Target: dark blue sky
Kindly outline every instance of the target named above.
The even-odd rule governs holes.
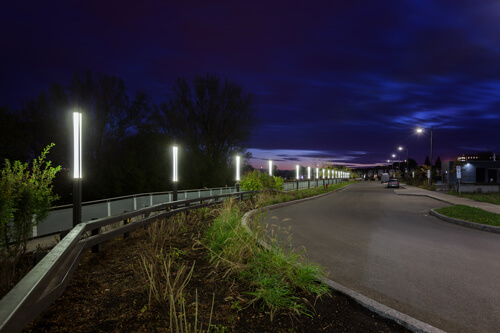
[[[212,72],[236,82],[258,96],[257,111],[261,123],[247,146],[255,157],[253,164],[258,167],[271,157],[280,169],[293,168],[294,163],[313,166],[318,163],[331,162],[355,166],[385,163],[400,145],[409,147],[409,157],[421,164],[430,152],[430,134],[415,135],[416,126],[434,127],[434,156],[448,161],[459,154],[489,150],[500,152],[500,1],[426,0],[367,1],[60,1],[15,1],[2,5],[1,21],[0,104],[16,108],[22,98],[36,96],[52,82],[69,83],[75,71],[91,70],[96,73],[112,74],[123,78],[130,90],[143,89],[157,102],[162,100],[177,78]]]

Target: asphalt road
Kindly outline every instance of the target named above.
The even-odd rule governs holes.
[[[281,226],[282,231],[291,225],[292,243],[294,247],[304,246],[308,257],[313,261],[325,267],[330,279],[388,306],[448,332],[500,332],[500,235],[467,228],[448,223],[427,214],[429,208],[438,208],[448,205],[433,199],[422,197],[396,195],[392,189],[383,188],[379,182],[361,182],[327,196],[271,211],[265,216],[267,222]]]

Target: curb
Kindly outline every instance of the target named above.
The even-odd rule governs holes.
[[[500,227],[491,226],[483,224],[467,221],[446,216],[437,212],[433,208],[429,212],[432,216],[436,217],[444,221],[466,227],[473,229],[479,230],[492,233],[500,233]],[[450,201],[435,197],[431,195],[423,193],[424,194],[412,193],[405,194],[403,193],[397,193],[398,195],[415,196],[422,196],[426,197],[453,205],[458,205]],[[478,208],[478,207],[471,206],[471,207]]]
[[[494,233],[496,233],[500,234],[500,227],[491,226],[483,224],[471,222],[446,216],[437,212],[433,209],[430,210],[430,215],[432,215],[444,221],[451,223],[478,230]]]
[[[444,333],[446,332],[407,315],[360,294],[325,277],[318,279],[332,289],[351,298],[369,310],[385,318],[390,319],[413,332],[420,333]],[[346,188],[351,185],[349,185],[331,192],[308,198],[273,205],[253,210],[245,214],[242,218],[242,225],[244,226],[252,233],[248,225],[248,220],[258,213],[261,213],[310,200],[331,194]],[[269,250],[272,248],[267,243],[260,239],[258,241],[260,245]]]

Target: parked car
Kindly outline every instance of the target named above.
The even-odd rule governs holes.
[[[386,186],[388,188],[400,188],[398,179],[389,179]]]

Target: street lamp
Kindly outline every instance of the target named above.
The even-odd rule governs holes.
[[[394,167],[394,162],[395,164],[394,159],[396,158],[396,154],[392,154],[392,159],[393,157],[392,163],[392,167]],[[397,177],[397,172],[396,175],[393,177]]]
[[[73,227],[81,223],[82,212],[81,205],[82,198],[81,191],[82,165],[82,114],[78,112],[73,112],[73,123],[74,145],[74,155],[73,176],[74,180],[73,185]]]
[[[409,150],[407,145],[406,147],[407,154],[406,165],[405,174],[405,178],[407,178],[407,174],[409,171]],[[399,146],[401,147],[398,147],[399,150],[403,150],[403,147]]]
[[[431,153],[430,160],[430,172],[429,185],[432,185],[432,174],[433,156],[433,126],[431,126],[430,129],[431,138],[430,143],[430,149]],[[423,128],[417,128],[417,133],[421,133],[423,132]]]
[[[299,167],[300,169],[299,165],[296,165],[296,187],[298,191],[299,188]]]
[[[269,160],[269,164],[268,162],[269,166],[269,176],[272,176],[273,175],[272,168],[272,160]]]
[[[236,191],[239,192],[240,188],[240,156],[236,156]]]
[[[311,172],[311,168],[309,165],[307,168],[307,174],[308,184],[308,188],[310,188],[310,184]]]
[[[240,156],[236,156],[236,181],[239,182],[240,180]]]
[[[400,157],[400,153],[398,152],[398,170],[400,173],[401,169],[400,162],[401,161]],[[398,151],[399,151],[403,150],[402,149],[402,147],[398,147]]]
[[[177,201],[177,196],[178,176],[178,148],[177,146],[173,146],[172,150],[173,154],[173,179],[172,177],[173,183],[173,201]]]

